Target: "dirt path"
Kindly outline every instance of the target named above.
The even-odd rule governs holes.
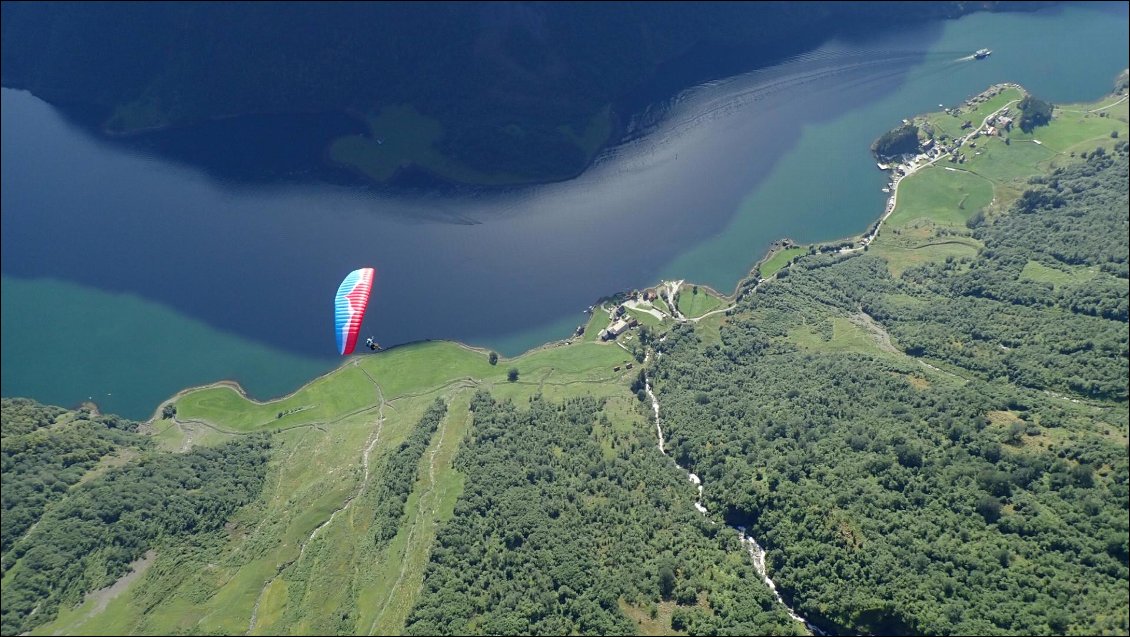
[[[1078,113],[1094,113],[1103,111],[1118,105],[1127,100],[1129,96],[1124,96],[1119,100],[1106,106],[1086,111],[1083,111],[1075,109],[1061,109],[1065,112]]]
[[[705,313],[698,317],[687,319],[691,322],[696,323],[710,316],[727,312],[735,306],[732,304],[724,307],[709,311]]]
[[[1094,113],[1095,112],[1100,112],[1118,105],[1127,100],[1129,96],[1124,96],[1116,102],[1101,108],[1094,109],[1088,112]]]
[[[630,309],[634,309],[651,315],[655,317],[661,321],[665,321],[669,316],[653,306],[649,303],[642,303],[633,299],[634,300],[625,301],[624,306]]]

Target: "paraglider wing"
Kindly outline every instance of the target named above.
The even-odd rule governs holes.
[[[348,355],[353,352],[361,325],[369,300],[375,273],[374,268],[361,268],[348,274],[340,285],[335,298],[335,328],[338,350],[341,355]]]

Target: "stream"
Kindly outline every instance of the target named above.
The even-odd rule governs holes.
[[[766,562],[766,551],[743,526],[733,526],[741,542],[747,549],[754,567],[776,599],[786,610],[792,619],[803,624],[812,634],[821,636],[829,634],[800,615],[785,602],[767,571]],[[659,402],[652,389],[650,379],[644,375],[646,395],[650,398],[655,420],[659,450],[665,456],[670,457],[665,448],[665,443],[659,413]],[[703,502],[704,486],[699,476],[675,462],[677,468],[687,473],[688,479],[698,488],[698,497],[694,504],[695,509],[704,515],[709,513]],[[712,519],[711,523],[717,524]]]

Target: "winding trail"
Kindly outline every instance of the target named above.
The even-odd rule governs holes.
[[[1129,96],[1124,96],[1116,102],[1100,108],[1094,109],[1088,112],[1100,112],[1118,105],[1127,100]]]
[[[690,322],[696,323],[708,317],[713,315],[725,313],[734,308],[734,305],[729,305],[705,313],[697,317],[686,319]]]
[[[1095,113],[1103,111],[1118,105],[1127,100],[1130,95],[1127,95],[1115,102],[1099,108],[1084,111],[1076,109],[1061,109],[1065,112],[1078,113]]]
[[[745,527],[731,527],[736,530],[743,545],[747,547],[753,566],[774,595],[777,601],[784,607],[791,618],[803,624],[811,633],[822,636],[827,634],[788,606],[778,591],[776,585],[769,576],[766,567],[765,558],[766,552],[752,536],[747,534]],[[659,402],[652,389],[650,380],[645,371],[645,391],[651,402],[656,426],[659,451],[665,456],[670,457],[665,448],[665,442],[661,426]],[[704,487],[700,477],[674,462],[677,468],[687,473],[689,481],[696,485],[698,490],[698,498],[694,504],[695,508],[704,516],[708,515],[708,509],[702,504]],[[650,355],[650,351],[645,358],[644,365],[648,362]],[[712,524],[716,524],[714,520],[710,520]]]

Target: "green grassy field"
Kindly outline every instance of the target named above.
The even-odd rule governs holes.
[[[893,276],[898,276],[907,268],[927,262],[943,261],[950,256],[957,258],[976,255],[981,244],[972,238],[954,237],[943,242],[922,244],[909,247],[897,245],[890,241],[884,242],[878,242],[871,247],[869,252],[887,259],[889,269]]]
[[[680,290],[676,299],[680,313],[687,318],[699,317],[709,312],[725,306],[727,301],[708,292],[703,288],[691,285],[684,285]]]
[[[657,327],[661,326],[663,322],[653,314],[639,309],[632,309],[630,308],[626,310],[628,315],[637,319],[641,324],[650,326],[651,327]]]
[[[587,324],[583,338],[584,342],[595,342],[599,341],[599,332],[608,327],[611,323],[606,310],[599,308],[595,308]]]
[[[1007,146],[1001,137],[979,138],[977,147],[973,153],[967,153],[967,162],[958,168],[983,176],[999,186],[1011,180],[1025,181],[1032,173],[1033,167],[1042,166],[1055,157],[1056,152],[1046,146],[1022,140],[1011,140]]]
[[[966,121],[971,121],[973,127],[979,126],[985,117],[1012,101],[1021,99],[1022,94],[1019,90],[1012,88],[1006,88],[1001,93],[974,107],[962,106],[958,114],[948,114],[944,112],[936,112],[928,114],[916,119],[927,121],[935,130],[937,135],[957,139],[970,131],[961,129],[961,125]]]
[[[699,321],[695,325],[695,330],[699,337],[706,343],[721,343],[721,327],[730,320],[724,313],[719,313],[705,318]]]
[[[263,404],[249,400],[227,385],[188,390],[176,399],[177,419],[153,422],[154,436],[164,447],[175,450],[210,444],[255,431],[275,432],[267,482],[259,499],[240,509],[226,531],[202,546],[161,549],[147,571],[114,595],[93,596],[76,607],[63,609],[56,620],[37,629],[35,633],[131,634],[135,633],[314,634],[337,632],[389,634],[400,633],[420,587],[438,525],[451,516],[463,479],[451,462],[470,425],[469,400],[475,388],[489,389],[497,398],[524,401],[537,392],[555,401],[584,394],[604,397],[614,430],[639,428],[650,436],[651,429],[627,389],[632,372],[624,367],[631,356],[614,344],[584,342],[546,347],[490,366],[485,353],[450,342],[427,342],[356,357],[285,398]],[[368,539],[375,511],[370,492],[372,477],[438,395],[448,402],[449,411],[422,458],[399,532],[386,547],[378,550]],[[510,366],[520,369],[517,383],[505,379]]]
[[[374,582],[381,584],[363,589],[377,594],[377,599],[359,599],[356,632],[363,634],[396,634],[403,631],[405,620],[423,580],[423,574],[439,524],[450,519],[463,485],[462,475],[442,468],[451,466],[458,447],[470,425],[469,391],[461,391],[452,402],[450,413],[433,444],[422,458],[417,484],[406,506],[407,525],[402,527],[371,575]],[[381,592],[385,592],[384,599],[378,598]]]
[[[1014,143],[1018,141],[1039,140],[1043,146],[1057,153],[1069,153],[1073,151],[1084,150],[1111,139],[1111,132],[1118,132],[1120,138],[1125,139],[1128,128],[1125,119],[1118,119],[1119,112],[1112,112],[1105,117],[1097,113],[1087,112],[1096,105],[1074,105],[1055,109],[1051,122],[1028,133],[1016,129],[1009,134]]]
[[[931,166],[920,170],[900,184],[897,207],[884,224],[885,228],[899,228],[915,221],[926,220],[939,225],[961,226],[976,212],[988,205],[993,200],[993,183],[985,178],[971,173],[957,170],[947,170],[948,167]]]
[[[881,354],[882,350],[875,338],[863,328],[846,318],[834,317],[829,320],[831,325],[810,326],[806,325],[797,326],[789,332],[789,339],[804,349],[834,352],[851,352],[871,354]]]
[[[1063,266],[1059,268],[1053,268],[1031,260],[1026,263],[1021,273],[1021,278],[1027,280],[1050,283],[1057,287],[1074,285],[1088,281],[1098,274],[1098,268],[1094,267]]]
[[[792,247],[785,249],[776,251],[773,255],[763,261],[758,268],[762,278],[768,278],[774,275],[782,268],[790,262],[795,257],[808,251],[803,247]]]

